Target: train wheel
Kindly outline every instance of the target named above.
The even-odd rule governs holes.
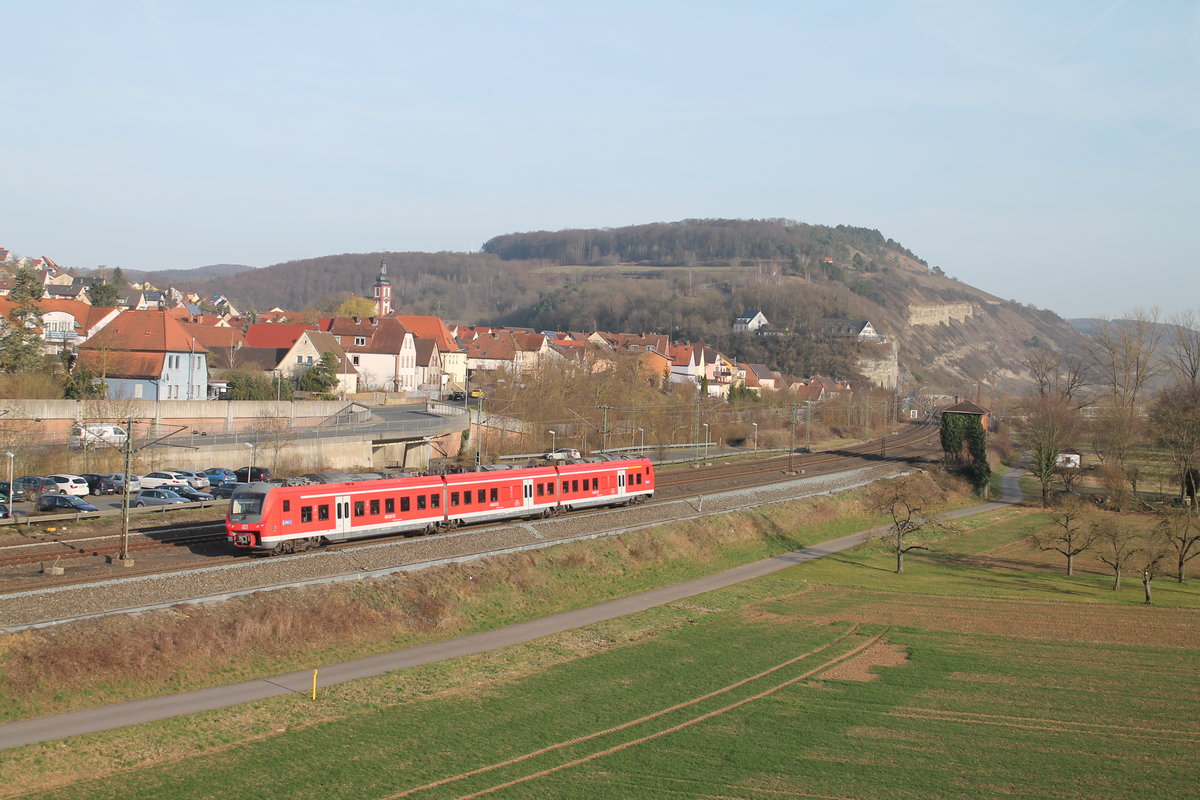
[[[288,551],[286,547],[288,543],[284,542],[281,542],[274,547],[270,552],[271,555],[285,555]]]

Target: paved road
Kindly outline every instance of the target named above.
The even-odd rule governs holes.
[[[878,527],[706,577],[580,609],[456,639],[320,667],[318,686],[328,686],[509,646],[652,608],[776,572],[791,566],[853,547],[883,532]],[[311,691],[312,673],[308,670],[262,679],[0,725],[0,750],[235,705],[293,693],[305,694]],[[1019,481],[1021,472],[1011,471],[1002,477],[1003,500],[968,508],[949,515],[955,518],[986,512],[1021,500]]]

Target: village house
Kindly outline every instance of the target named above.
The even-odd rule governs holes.
[[[202,400],[207,398],[208,370],[206,349],[173,318],[159,311],[124,311],[80,345],[76,369],[85,368],[106,382],[108,399],[182,400]]]

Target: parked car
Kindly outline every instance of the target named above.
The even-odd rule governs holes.
[[[235,470],[236,481],[243,482],[266,481],[270,476],[270,469],[263,467],[251,467],[247,466]]]
[[[186,479],[174,473],[165,471],[153,471],[141,477],[140,481],[142,489],[163,488],[173,488],[188,485]]]
[[[111,480],[115,487],[115,492],[122,495],[125,491],[126,476],[122,473],[115,473],[107,476],[109,480]],[[132,475],[129,480],[129,489],[131,493],[135,493],[141,489],[141,483],[140,476]]]
[[[231,497],[236,490],[246,485],[245,483],[240,483],[236,481],[229,481],[213,487],[212,494],[217,498],[227,499]]]
[[[167,471],[184,478],[189,487],[199,490],[203,490],[209,488],[210,484],[208,477],[202,473],[197,471],[180,469],[168,469]]]
[[[449,393],[447,399],[450,401],[462,401],[466,400],[467,394],[463,391],[454,391]]]
[[[191,502],[200,502],[214,499],[214,495],[210,493],[200,491],[189,486],[179,487],[171,490]]]
[[[156,506],[184,504],[190,502],[172,489],[164,488],[154,488],[152,489],[141,489],[133,499],[132,503],[133,507]]]
[[[551,452],[544,454],[544,459],[557,460],[579,459],[582,457],[579,450],[572,448],[559,448]]]
[[[19,486],[15,488],[6,481],[0,481],[0,494],[2,494],[7,498],[11,496],[14,502],[24,501],[26,498],[24,488]]]
[[[95,495],[114,494],[118,492],[117,484],[108,475],[92,473],[85,473],[80,476],[88,483],[90,494]]]
[[[483,389],[476,388],[470,390],[469,395],[472,398],[484,398],[486,395]]]
[[[87,481],[81,476],[70,474],[56,474],[47,476],[57,484],[62,493],[79,497],[86,497],[90,492],[90,487]]]
[[[45,494],[37,501],[36,510],[43,512],[95,512],[99,510],[96,506],[83,500],[79,496],[63,494]]]
[[[14,493],[23,493],[26,500],[35,502],[47,494],[61,494],[61,490],[56,482],[46,477],[38,476],[22,476],[13,481]]]
[[[211,487],[217,487],[225,483],[231,482],[235,482],[237,478],[233,470],[219,467],[213,467],[201,471],[208,479]]]

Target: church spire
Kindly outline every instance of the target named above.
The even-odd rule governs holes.
[[[381,260],[380,265],[380,270],[376,278],[373,293],[373,298],[376,304],[378,314],[380,318],[390,316],[392,303],[391,296],[391,286],[390,281],[387,276],[387,266],[385,262]]]

